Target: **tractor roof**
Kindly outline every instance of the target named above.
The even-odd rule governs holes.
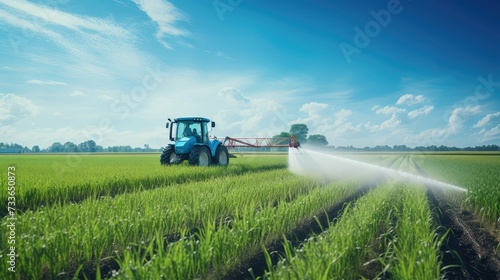
[[[201,117],[180,117],[173,120],[176,122],[183,121],[187,121],[204,122],[210,122],[210,119],[205,118]]]

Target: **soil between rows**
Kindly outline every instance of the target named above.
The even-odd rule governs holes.
[[[451,229],[450,230],[442,246],[443,256],[443,267],[449,266],[445,271],[445,279],[482,279],[486,280],[495,279],[500,279],[500,257],[496,249],[498,243],[490,232],[487,231],[473,214],[447,202],[442,197],[442,193],[429,189],[427,191],[428,198],[432,206],[440,224],[443,228],[440,233],[444,234],[447,229]]]

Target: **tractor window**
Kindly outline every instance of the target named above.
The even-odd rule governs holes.
[[[192,131],[192,136],[196,137],[197,142],[200,143],[202,142],[201,134],[202,132],[201,128],[201,124],[199,123],[195,123],[190,126]]]
[[[178,125],[177,130],[177,139],[179,139],[185,137],[196,137],[198,143],[202,141],[201,134],[201,123],[199,122],[194,122],[186,121],[184,122],[180,122],[176,125]]]
[[[202,142],[208,142],[209,138],[208,137],[208,128],[207,124],[209,123],[205,122],[203,123],[202,124],[203,128],[202,133],[203,131],[203,135],[201,135],[202,139]]]
[[[188,127],[185,122],[180,122],[178,123],[177,124],[177,132],[176,139],[179,139],[184,137],[189,136]]]

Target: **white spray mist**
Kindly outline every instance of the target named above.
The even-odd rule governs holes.
[[[297,149],[289,148],[289,170],[297,174],[313,177],[318,179],[331,181],[344,180],[355,181],[364,184],[375,184],[390,179],[394,179],[407,182],[422,183],[428,186],[461,192],[466,192],[466,189],[450,184],[421,176],[363,162],[345,158],[322,152],[301,148]]]

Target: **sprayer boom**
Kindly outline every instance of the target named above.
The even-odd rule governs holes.
[[[229,148],[246,147],[258,148],[279,147],[286,147],[299,148],[300,144],[292,133],[291,137],[269,138],[240,138],[226,137],[223,143],[223,145]]]

